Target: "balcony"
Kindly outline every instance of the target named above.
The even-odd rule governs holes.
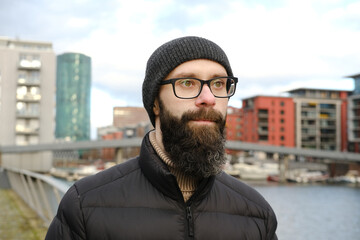
[[[352,101],[353,105],[352,108],[355,109],[360,109],[360,100],[358,99],[356,99]]]
[[[311,128],[307,129],[303,128],[301,131],[301,134],[304,136],[316,136],[316,132],[315,128]]]
[[[41,68],[41,64],[40,60],[36,59],[31,60],[25,59],[21,59],[19,63],[19,68],[22,69],[34,70],[35,69],[37,70]]]
[[[321,128],[332,129],[336,128],[336,124],[334,120],[330,120],[322,119],[320,121],[320,126]]]
[[[22,125],[16,125],[16,132],[17,134],[30,135],[38,135],[39,131],[39,128],[29,127]]]
[[[305,102],[301,103],[301,109],[304,110],[311,110],[316,109],[317,103],[312,103]]]
[[[321,135],[320,137],[320,141],[321,143],[325,143],[330,144],[328,143],[334,144],[336,143],[336,139],[334,135],[333,137]]]
[[[358,120],[353,120],[352,123],[353,121],[353,125],[351,126],[348,127],[351,128],[353,130],[360,130],[360,121]]]
[[[325,150],[336,150],[336,149],[335,145],[331,144],[321,144],[320,147],[320,149]]]
[[[261,120],[259,120],[258,123],[259,126],[268,126],[268,121],[263,119]]]
[[[301,114],[301,118],[304,119],[316,119],[316,112],[314,111],[302,111]]]
[[[303,143],[314,143],[315,145],[316,141],[316,136],[312,135],[307,135],[309,136],[302,136],[301,139]]]
[[[336,119],[336,117],[335,113],[323,112],[322,110],[319,115],[319,118],[322,119]]]
[[[304,127],[315,127],[316,125],[316,121],[314,120],[302,120],[301,122],[301,126]]]
[[[302,141],[301,148],[312,149],[316,149],[317,148],[316,143],[312,142],[313,143],[303,142]]]
[[[258,112],[257,117],[258,115],[258,119],[267,119],[268,117],[268,110],[266,109],[259,109]]]
[[[358,130],[354,130],[356,131],[352,131],[353,137],[357,139],[360,139],[360,131]]]
[[[258,118],[261,119],[267,119],[268,117],[268,113],[263,113],[265,112],[260,113],[259,111],[258,116]]]
[[[334,139],[336,138],[336,133],[321,133],[320,136],[320,138],[326,142],[326,141],[330,141],[334,140],[335,141]]]
[[[33,78],[25,78],[22,77],[18,78],[18,82],[17,80],[18,85],[31,86],[36,86],[40,85],[40,79],[36,78],[37,79]]]
[[[268,133],[268,127],[259,127],[258,130],[258,134],[261,135],[267,135]]]
[[[40,117],[40,113],[37,111],[22,110],[18,110],[16,113],[16,116],[19,118],[38,118]]]
[[[262,141],[268,141],[268,135],[259,135],[259,139],[257,140]]]
[[[25,101],[30,102],[28,101],[33,102],[37,102],[41,100],[41,95],[39,94],[34,94],[36,95],[32,94],[29,93],[24,95],[22,94],[17,94],[17,100]]]

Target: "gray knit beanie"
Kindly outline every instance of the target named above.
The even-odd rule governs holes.
[[[219,63],[226,69],[228,76],[233,76],[230,64],[225,53],[218,45],[211,41],[204,38],[192,36],[178,38],[164,44],[155,50],[148,60],[142,89],[143,101],[144,106],[148,114],[152,124],[155,126],[155,116],[153,111],[153,107],[155,99],[158,95],[160,86],[159,83],[166,78],[171,71],[179,65],[190,60],[201,59],[208,59]]]

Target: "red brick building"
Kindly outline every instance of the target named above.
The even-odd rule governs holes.
[[[108,161],[113,161],[115,156],[115,153],[116,149],[114,148],[103,148],[101,152],[102,152],[102,159]],[[121,131],[117,131],[115,132],[110,132],[105,135],[101,136],[102,138],[102,140],[107,140],[122,139],[123,137],[123,132]]]
[[[152,127],[148,115],[146,111],[143,107],[113,107],[113,125],[101,128],[98,129],[98,139],[107,140],[121,139],[126,138],[143,137]],[[115,159],[116,149],[112,148],[103,148],[102,151],[102,157],[104,160],[111,161]],[[139,150],[136,148],[131,149],[125,148],[122,154],[124,158],[129,158],[138,155]]]
[[[243,115],[241,122],[241,140],[245,142],[261,143],[278,146],[295,147],[295,116],[293,99],[288,97],[264,96],[256,96],[251,98],[243,99],[242,115]]]
[[[242,114],[242,109],[238,108],[231,107],[229,106],[227,110],[226,129],[226,138],[227,140],[236,141],[240,141],[241,139],[241,124],[240,126]]]
[[[147,113],[144,107],[114,107],[113,110],[113,126],[118,127],[126,127],[130,126],[137,125],[144,122],[146,123],[150,123],[150,121]]]

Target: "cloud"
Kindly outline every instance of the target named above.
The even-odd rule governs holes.
[[[66,26],[72,28],[83,28],[89,25],[89,22],[90,20],[86,18],[70,17],[72,18],[69,18],[66,22]]]
[[[127,102],[124,100],[119,99],[115,100],[114,99],[107,91],[104,91],[96,88],[92,88],[91,95],[91,100],[92,104],[91,105],[91,134],[92,138],[95,138],[96,134],[96,129],[99,127],[105,126],[109,126],[113,124],[113,107],[116,106],[127,106]],[[113,103],[111,104],[108,103]]]
[[[360,3],[354,0],[346,1],[341,0],[265,1],[253,1],[237,0],[231,1],[209,0],[159,0],[105,1],[73,0],[53,1],[37,0],[31,1],[20,0],[16,1],[0,1],[0,33],[10,37],[18,36],[23,39],[47,41],[52,41],[57,54],[70,51],[84,53],[92,58],[92,80],[95,91],[100,91],[104,96],[99,93],[93,95],[92,111],[105,111],[100,105],[114,106],[118,104],[133,106],[142,106],[141,87],[144,76],[147,59],[156,48],[168,40],[185,35],[196,35],[208,38],[219,44],[228,55],[234,72],[239,78],[238,90],[234,97],[230,100],[230,104],[240,105],[242,98],[261,94],[276,95],[285,90],[301,87],[335,88],[349,90],[353,89],[352,80],[343,77],[360,72],[360,50]],[[96,127],[103,123],[98,119],[92,120]],[[106,116],[104,112],[92,116]],[[106,103],[100,99],[107,99]]]
[[[234,72],[241,78],[236,95],[230,100],[230,105],[240,106],[242,98],[258,95],[277,95],[292,88],[313,87],[352,90],[352,79],[346,79],[342,77],[357,71],[360,53],[354,48],[359,40],[359,32],[341,26],[341,22],[347,23],[347,11],[354,11],[347,7],[336,8],[336,2],[330,8],[317,12],[311,1],[299,2],[292,2],[286,5],[282,4],[269,8],[261,4],[246,4],[238,1],[228,2],[223,11],[218,11],[220,3],[213,0],[211,4],[205,5],[201,2],[193,2],[159,1],[152,2],[128,1],[118,9],[115,22],[117,26],[113,32],[106,29],[98,29],[90,34],[89,42],[86,38],[73,47],[89,52],[97,63],[94,72],[94,84],[106,90],[114,99],[124,99],[132,105],[141,106],[141,86],[147,59],[153,51],[161,44],[173,38],[185,35],[198,35],[206,37],[218,43],[228,53]],[[340,13],[334,15],[335,9],[345,9]],[[135,12],[129,10],[140,5]]]
[[[164,7],[164,11],[161,12],[155,19],[156,28],[163,32],[172,31],[176,29],[187,32],[186,31],[189,26],[200,26],[204,23],[208,21],[212,21],[214,19],[220,19],[228,13],[230,5],[228,1],[223,1],[221,5],[221,11],[219,11],[219,1],[192,1],[186,0],[188,1],[169,1]]]

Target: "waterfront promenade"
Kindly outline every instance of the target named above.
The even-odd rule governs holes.
[[[0,240],[40,240],[44,239],[46,234],[47,228],[42,220],[38,217],[34,211],[30,209],[16,193],[10,189],[0,189]]]

